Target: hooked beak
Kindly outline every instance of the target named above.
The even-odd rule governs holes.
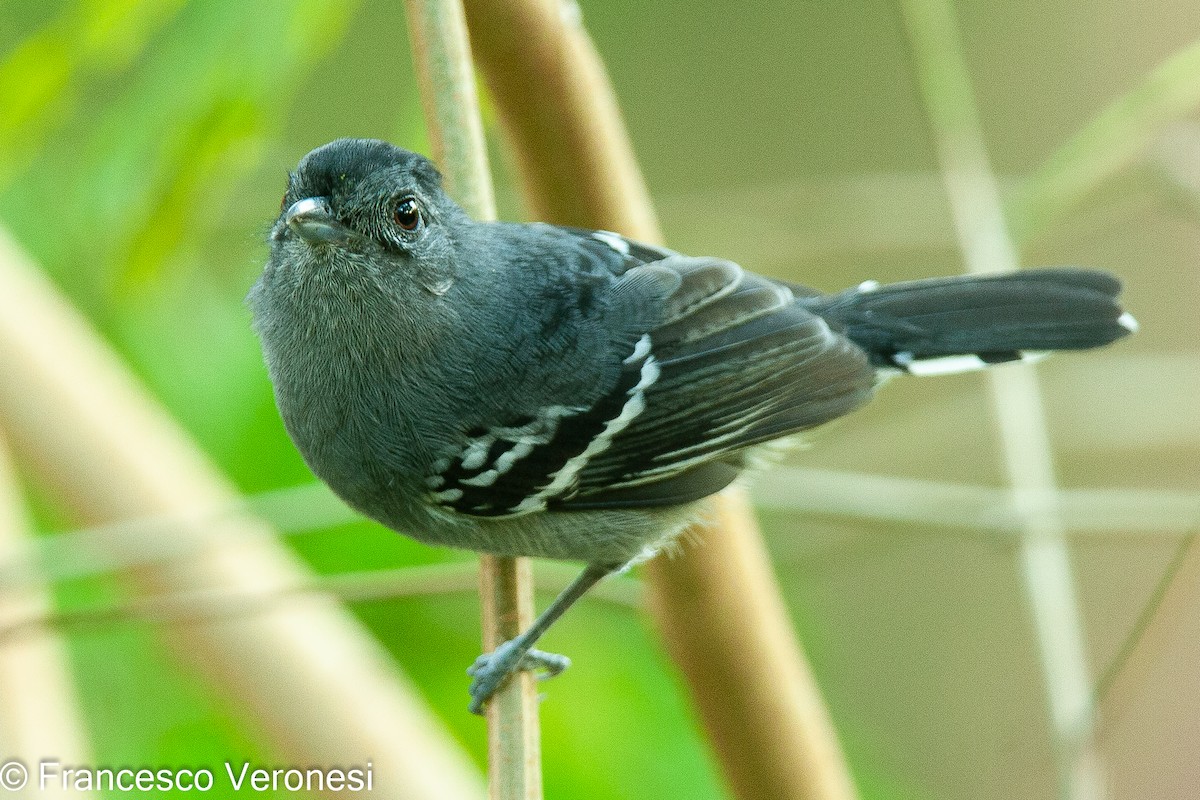
[[[285,222],[291,230],[310,244],[323,243],[346,244],[355,236],[351,230],[334,219],[327,199],[323,197],[313,197],[299,200],[290,206],[285,214]]]

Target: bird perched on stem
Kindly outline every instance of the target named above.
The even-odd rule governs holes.
[[[532,648],[551,623],[601,577],[653,554],[704,511],[704,499],[735,481],[762,446],[845,415],[866,402],[885,375],[938,374],[1033,358],[1047,351],[1085,349],[1107,344],[1136,329],[1118,303],[1119,281],[1105,272],[1066,268],[929,279],[888,285],[867,282],[833,295],[759,276],[720,258],[692,257],[630,241],[616,234],[547,225],[475,222],[444,193],[439,174],[426,158],[381,141],[343,138],[310,152],[292,174],[270,238],[270,257],[249,298],[284,424],[311,469],[351,506],[383,524],[422,541],[494,554],[579,560],[588,566],[527,631],[475,662],[471,709],[477,712],[512,671],[539,666],[556,673],[567,660]]]

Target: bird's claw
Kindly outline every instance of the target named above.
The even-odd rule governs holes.
[[[516,640],[509,640],[492,652],[480,655],[466,672],[473,678],[469,690],[472,699],[469,708],[472,713],[481,714],[485,704],[513,673],[526,670],[539,672],[539,680],[556,676],[570,665],[570,659],[564,656],[534,649],[523,649]]]

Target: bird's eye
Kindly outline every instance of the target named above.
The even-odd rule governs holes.
[[[416,229],[421,221],[421,215],[419,206],[414,197],[405,197],[398,202],[394,210],[393,214],[396,224],[406,231],[412,231]]]

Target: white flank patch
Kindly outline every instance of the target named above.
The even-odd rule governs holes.
[[[645,391],[659,378],[660,370],[653,356],[648,356],[642,366],[639,381],[628,393],[629,397],[618,416],[606,423],[604,428],[588,445],[583,452],[570,459],[553,475],[550,483],[536,493],[524,499],[513,511],[518,514],[545,508],[546,500],[561,493],[571,486],[579,473],[593,457],[607,449],[618,434],[626,428],[645,408]]]
[[[879,289],[881,284],[876,280],[867,280],[860,283],[857,287],[857,291],[861,293],[867,293],[875,291]]]
[[[1117,323],[1130,332],[1137,332],[1140,328],[1140,326],[1136,319],[1128,312],[1123,312],[1117,320]]]
[[[592,237],[604,243],[615,251],[624,256],[628,256],[630,248],[628,242],[618,234],[608,231],[594,231]]]

